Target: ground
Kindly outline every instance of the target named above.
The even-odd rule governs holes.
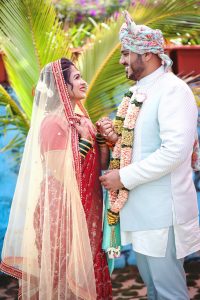
[[[139,274],[136,266],[128,266],[122,269],[115,269],[112,275],[113,291],[113,300],[123,300],[127,299],[131,300],[147,300],[146,295],[146,290]],[[190,260],[185,263],[185,267],[187,278],[187,283],[191,300],[195,300],[200,299],[200,258]],[[4,275],[0,276],[0,300],[17,300],[17,280]],[[173,300],[178,300],[177,298]]]

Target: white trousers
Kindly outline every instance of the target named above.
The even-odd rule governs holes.
[[[170,227],[169,232],[167,248],[165,257],[153,257],[144,255],[136,252],[136,259],[139,272],[144,282],[147,287],[147,292],[148,300],[189,300],[189,296],[187,287],[186,283],[186,279],[185,272],[183,266],[184,259],[176,259],[176,253],[174,236],[173,227]]]

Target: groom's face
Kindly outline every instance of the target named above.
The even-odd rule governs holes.
[[[127,78],[132,80],[136,81],[142,78],[143,77],[142,75],[145,69],[145,65],[142,58],[142,55],[132,52],[126,49],[122,46],[121,53],[120,64],[124,65]]]
[[[129,50],[125,49],[122,45],[121,52],[121,56],[119,62],[121,64],[124,66],[125,66],[125,69],[126,75],[129,79],[128,75],[128,71],[129,59]]]

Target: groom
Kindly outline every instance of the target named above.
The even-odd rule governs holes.
[[[111,171],[100,177],[102,185],[109,190],[111,199],[111,208],[108,215],[112,222],[120,211],[121,234],[122,244],[132,243],[136,256],[139,271],[147,287],[149,300],[188,300],[189,298],[183,265],[184,257],[200,249],[200,233],[198,219],[197,197],[192,178],[191,158],[196,135],[197,117],[197,109],[194,97],[189,87],[180,79],[168,70],[172,63],[169,57],[164,54],[164,41],[161,31],[152,29],[143,25],[136,25],[126,11],[125,15],[126,21],[122,26],[120,31],[121,51],[120,63],[125,66],[126,74],[129,79],[137,82],[130,90],[128,107],[120,105],[118,112],[118,122],[124,122],[124,136],[133,132],[131,141],[127,142],[118,130],[119,126],[114,128],[110,120],[105,118],[98,122],[99,131],[109,143],[115,144],[112,161],[120,161],[120,166],[115,164]],[[116,196],[116,190],[123,191],[121,197]],[[123,150],[127,145],[127,149],[124,155]],[[126,159],[131,161],[125,164]],[[124,118],[122,111],[126,112]],[[131,117],[136,119],[134,123]],[[127,98],[122,101],[127,102]]]

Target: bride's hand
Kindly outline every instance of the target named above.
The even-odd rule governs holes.
[[[96,122],[96,126],[98,131],[107,141],[115,143],[118,139],[118,135],[115,133],[113,124],[111,119],[105,117]]]
[[[85,119],[86,118],[81,118],[80,117],[79,122],[75,122],[73,123],[78,132],[79,136],[82,138],[92,141],[93,139],[90,132],[88,125],[88,124]]]

